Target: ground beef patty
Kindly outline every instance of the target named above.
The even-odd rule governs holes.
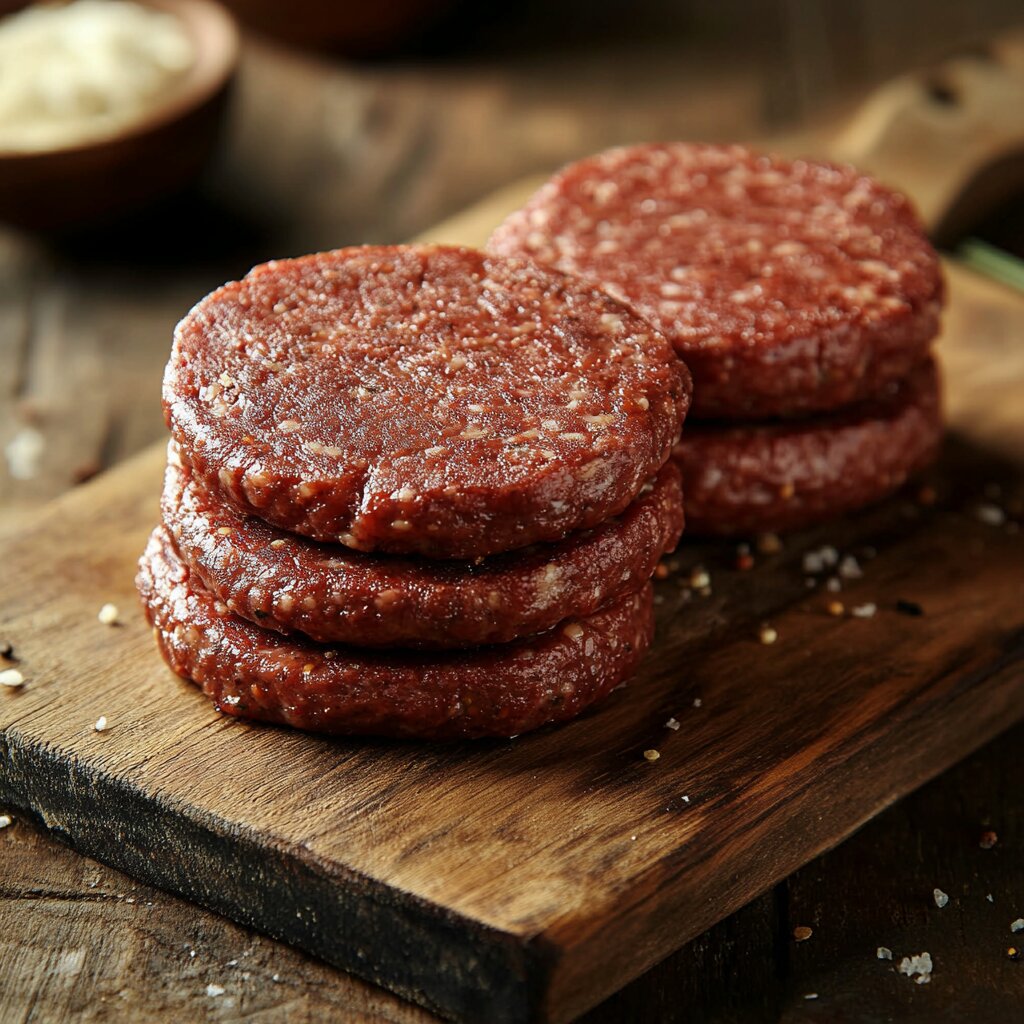
[[[762,156],[738,146],[666,144],[614,149],[566,167],[498,228],[488,246],[494,253],[526,255],[599,284],[638,311],[673,342],[694,375],[694,416],[755,418],[828,410],[878,395],[922,360],[936,332],[943,288],[938,260],[908,200],[851,168]]]
[[[936,365],[930,359],[901,383],[892,386],[888,397],[831,416],[788,422],[734,426],[703,424],[689,427],[674,455],[683,472],[688,534],[738,535],[803,527],[880,500],[899,488],[909,476],[925,467],[937,454],[943,431],[939,377]]]
[[[220,711],[233,716],[281,723],[317,732],[388,735],[440,739],[514,735],[575,716],[628,677],[649,644],[653,630],[651,584],[589,616],[571,620],[537,637],[467,652],[428,655],[421,652],[374,652],[345,647],[329,647],[263,630],[234,615],[191,577],[163,527],[155,531],[140,564],[138,583],[145,610],[167,663],[179,674],[196,682]]]
[[[587,615],[622,595],[638,591],[651,576],[661,555],[676,546],[682,531],[683,517],[679,470],[669,462],[620,516],[554,544],[539,545],[480,561],[455,563],[398,556],[374,556],[288,534],[236,511],[198,485],[179,464],[172,443],[163,496],[163,519],[184,561],[210,591],[236,613],[261,625],[283,631],[300,631],[317,640],[369,647],[398,646],[443,649],[499,643],[543,631],[572,616]]]
[[[265,264],[207,296],[179,323],[164,381],[165,417],[186,461],[206,487],[278,526],[357,549],[453,558],[477,557],[563,537],[621,512],[669,456],[689,404],[690,377],[667,341],[634,314],[595,288],[525,261],[438,245],[354,248]]]

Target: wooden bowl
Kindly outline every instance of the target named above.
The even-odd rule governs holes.
[[[223,119],[229,86],[238,61],[239,37],[235,22],[222,6],[209,0],[137,0],[146,6],[176,15],[194,43],[196,55],[193,65],[169,90],[165,100],[144,117],[111,136],[58,149],[35,152],[0,151],[0,221],[33,230],[50,230],[77,227],[115,217],[181,188],[198,174],[213,150]]]

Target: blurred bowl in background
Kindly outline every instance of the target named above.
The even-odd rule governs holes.
[[[221,5],[210,0],[134,0],[141,6],[176,17],[194,49],[194,60],[149,109],[111,135],[54,148],[31,150],[0,150],[0,221],[19,227],[45,231],[87,226],[135,210],[182,188],[200,173],[213,151],[222,127],[229,89],[239,58],[239,34],[234,20]]]

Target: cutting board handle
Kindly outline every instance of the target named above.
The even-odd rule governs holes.
[[[878,88],[826,144],[832,159],[851,162],[912,195],[932,235],[941,245],[953,240],[978,219],[1014,193],[1024,192],[1024,34],[1002,38],[983,52],[952,59],[930,70],[903,75]]]

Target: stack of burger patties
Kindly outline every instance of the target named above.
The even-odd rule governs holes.
[[[942,435],[939,378],[929,349],[938,331],[943,292],[939,262],[908,200],[850,167],[774,158],[737,146],[666,144],[614,149],[566,167],[494,233],[488,248],[497,254],[528,256],[596,284],[634,310],[671,341],[694,375],[694,411],[676,455],[683,472],[688,533],[738,535],[805,527],[884,498],[935,457]]]
[[[147,615],[169,666],[199,685],[223,713],[320,731],[442,738],[512,735],[573,716],[627,679],[650,642],[653,630],[650,578],[662,554],[676,546],[684,521],[678,470],[670,459],[690,400],[690,376],[669,342],[639,316],[594,286],[523,259],[439,246],[361,247],[265,264],[207,296],[178,325],[164,383],[165,412],[171,435],[160,524],[141,559],[138,584]]]

